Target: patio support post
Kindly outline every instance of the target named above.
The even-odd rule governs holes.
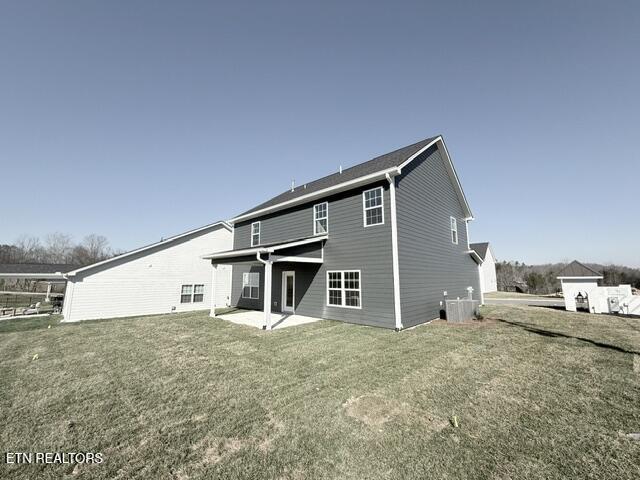
[[[211,293],[211,298],[210,303],[211,307],[210,312],[210,317],[215,317],[216,299],[216,289],[217,271],[218,265],[212,262],[212,270]]]
[[[256,254],[256,259],[264,265],[264,276],[263,309],[264,314],[263,329],[268,330],[272,330],[271,315],[271,301],[272,279],[272,267],[273,261],[271,258],[271,253],[267,250],[267,260],[261,259],[261,253],[259,250]]]
[[[47,291],[45,299],[45,302],[50,302],[50,297],[52,284],[50,283],[52,282],[48,282],[47,285]]]
[[[272,330],[271,313],[271,302],[272,280],[272,265],[274,261],[270,260],[270,254],[268,259],[265,263],[265,270],[264,293],[263,305],[264,317],[264,328],[268,330]]]

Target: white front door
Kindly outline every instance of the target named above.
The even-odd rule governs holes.
[[[282,279],[282,312],[289,312],[293,313],[295,304],[295,271],[284,271]]]

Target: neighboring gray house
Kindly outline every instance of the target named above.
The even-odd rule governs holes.
[[[444,298],[466,297],[470,286],[479,296],[478,256],[469,248],[467,222],[473,218],[442,137],[438,135],[285,192],[229,221],[234,227],[233,250],[203,256],[212,262],[215,274],[218,265],[233,265],[230,305],[265,311],[265,328],[271,328],[271,310],[401,330],[439,317]]]

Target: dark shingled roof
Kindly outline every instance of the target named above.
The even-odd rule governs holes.
[[[23,264],[0,264],[0,273],[7,274],[51,274],[59,272],[66,273],[78,267],[77,266],[66,264],[47,264],[25,263]]]
[[[476,252],[481,258],[484,262],[489,245],[489,242],[483,242],[481,243],[472,243],[470,244],[470,248]]]
[[[322,235],[312,235],[308,236],[293,238],[276,242],[264,243],[255,246],[249,247],[245,247],[216,252],[211,255],[219,255],[226,254],[238,251],[243,251],[253,249],[264,249],[272,247],[306,240],[316,238],[320,241],[319,237],[322,238]]]
[[[559,272],[558,277],[593,277],[595,276],[602,277],[601,273],[584,265],[576,260],[572,262]]]
[[[306,188],[302,185],[295,188],[294,191],[288,190],[253,208],[237,216],[240,216],[280,204],[287,201],[352,180],[384,170],[399,166],[410,157],[439,137],[440,135],[428,138],[416,143],[377,157],[365,162],[343,170],[341,174],[339,172],[326,176],[314,181],[306,183]]]

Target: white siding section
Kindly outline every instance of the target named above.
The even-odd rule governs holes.
[[[566,310],[572,311],[576,311],[576,303],[575,298],[579,293],[586,294],[591,297],[592,292],[598,291],[598,281],[593,279],[567,279],[565,280],[561,280],[561,283]],[[594,292],[594,297],[597,295]],[[598,311],[593,313],[599,313]]]
[[[210,261],[200,259],[202,255],[232,249],[232,233],[223,227],[217,226],[179,239],[174,243],[153,248],[130,257],[79,273],[68,282],[63,313],[65,322],[96,319],[199,310],[209,310],[211,303],[212,267]],[[231,277],[231,266],[219,265],[216,283],[216,304],[222,306],[229,304]],[[197,303],[179,303],[182,284],[204,284],[204,300]]]
[[[485,258],[480,268],[480,273],[482,277],[481,282],[481,286],[483,293],[492,292],[497,291],[497,283],[496,272],[495,259],[489,246],[486,253]]]
[[[579,293],[588,296],[588,306],[591,313],[616,313],[637,315],[640,314],[640,297],[632,295],[631,285],[607,286],[598,286],[597,280],[575,278],[577,279],[561,279],[562,288],[564,297],[566,310],[572,311],[576,311],[576,302],[575,298]],[[610,299],[617,299],[617,304],[619,309],[614,310],[610,309]]]

